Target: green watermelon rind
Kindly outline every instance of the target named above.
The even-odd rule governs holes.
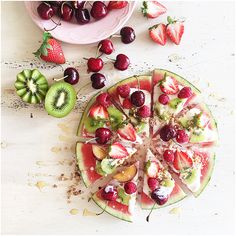
[[[174,197],[172,196],[170,200],[166,203],[168,204],[165,204],[161,206],[160,206],[156,204],[153,209],[158,209],[166,207],[174,204],[182,200],[188,196],[189,195],[185,194],[182,190],[180,193],[175,195]],[[153,204],[148,205],[144,203],[141,202],[141,208],[144,210],[148,210],[152,209],[153,205]]]
[[[153,75],[155,75],[155,73],[160,73],[164,75],[166,73],[168,74],[166,75],[172,76],[183,85],[191,87],[191,88],[196,94],[200,94],[201,92],[200,90],[191,83],[179,75],[167,70],[163,69],[156,69],[153,71]]]
[[[203,191],[206,187],[210,181],[212,175],[213,169],[214,171],[215,161],[215,153],[212,153],[210,157],[210,169],[208,166],[208,170],[203,182],[202,181],[200,189],[196,192],[193,192],[194,197],[198,197]]]
[[[97,197],[96,192],[92,197],[93,200],[99,207],[103,209],[105,208],[105,212],[106,212],[111,215],[117,218],[127,222],[133,222],[132,217],[130,214],[125,214],[116,210],[111,207],[108,207],[106,203],[102,200]]]
[[[88,187],[92,184],[90,180],[88,179],[88,175],[86,174],[83,162],[83,158],[80,157],[82,157],[81,146],[85,143],[77,142],[76,145],[76,153],[77,163],[80,173],[82,179],[85,186]],[[80,150],[79,148],[80,146]]]

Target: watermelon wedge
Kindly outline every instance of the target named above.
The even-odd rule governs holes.
[[[199,144],[204,147],[216,145],[218,142],[218,135],[217,126],[215,121],[208,107],[203,103],[195,103],[186,107],[176,118],[176,122],[184,128],[189,134],[190,139],[190,143],[195,144]]]
[[[137,132],[144,135],[145,137],[149,137],[150,130],[149,129],[149,117],[144,117],[146,118],[141,117],[139,112],[138,111],[139,109],[132,104],[131,101],[131,96],[133,92],[140,90],[144,93],[145,97],[145,102],[143,106],[147,106],[150,111],[151,111],[151,100],[152,84],[152,80],[151,76],[148,76],[144,75],[142,76],[136,76],[128,78],[119,82],[110,88],[109,87],[108,92],[114,100],[116,104],[120,107],[129,118],[131,122],[136,128]],[[129,90],[127,94],[124,96],[119,93],[119,88],[122,88],[122,86],[128,86]]]
[[[155,69],[153,73],[152,79],[153,83],[153,104],[152,108],[154,116],[153,127],[154,137],[155,137],[160,126],[169,121],[172,116],[176,115],[180,112],[192,101],[193,101],[200,92],[196,87],[180,76],[176,74],[166,70],[160,69]],[[188,98],[182,99],[178,98],[178,94],[181,89],[186,86],[191,88],[192,92],[192,96]],[[163,105],[159,100],[159,96],[166,93],[169,98],[168,104]]]
[[[136,200],[137,188],[130,192],[126,190],[128,185],[132,182],[132,186],[137,186],[138,172],[138,167],[139,163],[138,162],[128,167],[124,168],[122,172],[117,173],[113,178],[113,179],[104,185],[103,188],[94,193],[92,197],[93,201],[106,212],[113,216],[125,221],[132,222],[133,220],[134,208]],[[108,198],[104,198],[104,190],[107,194],[109,191],[113,192],[115,191],[117,194],[116,200],[108,196]]]
[[[141,196],[141,205],[142,209],[151,209],[153,206],[155,204],[154,208],[155,209],[167,206],[175,203],[186,197],[186,195],[180,187],[172,177],[170,173],[169,172],[153,154],[149,149],[147,151],[145,165],[145,169],[143,185],[143,190]],[[160,189],[162,193],[162,197],[167,198],[167,202],[162,205],[158,204],[156,204],[151,197],[152,192],[156,190],[156,189]]]

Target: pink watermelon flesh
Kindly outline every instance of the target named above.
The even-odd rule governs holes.
[[[132,222],[132,216],[129,210],[128,206],[116,201],[107,201],[102,198],[101,193],[103,190],[101,189],[92,196],[92,198],[96,204],[106,211],[108,213],[122,220]]]
[[[92,151],[92,144],[79,143],[78,141],[76,148],[76,152],[79,170],[80,170],[82,179],[83,179],[84,183],[86,186],[87,187],[94,183],[94,182],[102,177],[102,175],[98,174],[96,171],[96,159]]]
[[[161,208],[175,203],[181,200],[187,196],[176,182],[175,185],[175,186],[170,196],[168,201],[163,205],[161,206],[157,204],[154,207],[154,209]],[[150,209],[152,208],[154,203],[156,203],[151,199],[152,198],[145,193],[143,191],[141,194],[141,205],[142,209]]]

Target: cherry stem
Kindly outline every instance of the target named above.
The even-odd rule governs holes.
[[[61,19],[61,17],[58,22],[55,22],[51,17],[51,21],[56,25],[54,27],[48,30],[45,28],[43,29],[48,32],[51,31],[52,31],[62,24],[60,23]]]
[[[104,213],[106,208],[106,205],[103,210],[99,213],[95,214],[98,216]]]
[[[121,35],[119,34],[114,34],[110,36],[110,38],[117,37],[121,37]]]
[[[89,1],[85,1],[83,8],[85,8],[85,7],[88,2]]]
[[[86,144],[91,142],[92,141],[96,140],[98,138],[92,138],[88,140],[84,143]]]
[[[57,79],[55,78],[52,79],[55,81],[60,81],[68,77],[68,75],[65,76]]]
[[[77,99],[78,97],[78,93],[84,88],[91,84],[91,82],[90,82],[86,84],[80,88],[77,92]]]
[[[149,219],[152,212],[156,204],[157,203],[154,203],[151,209],[151,210],[146,218],[146,221],[149,222]]]
[[[105,57],[109,60],[115,62],[117,60],[113,59],[112,59],[108,57]]]
[[[89,60],[89,58],[87,58],[83,57],[84,60]]]
[[[100,49],[102,46],[102,44],[100,44],[97,49],[96,54],[96,58],[100,57],[102,54],[99,56],[98,57],[98,53]]]

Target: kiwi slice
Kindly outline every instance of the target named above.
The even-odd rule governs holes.
[[[107,109],[109,116],[111,124],[112,129],[115,130],[119,128],[119,126],[123,121],[123,115],[124,117],[123,113],[116,108],[112,106],[108,107]]]
[[[46,95],[48,88],[48,83],[45,77],[36,69],[30,70],[28,68],[17,74],[17,78],[15,82],[16,93],[21,97],[23,101],[29,103],[34,104],[41,103],[44,99]]]
[[[99,128],[103,127],[105,123],[105,121],[101,120],[96,120],[88,116],[89,117],[86,117],[84,121],[84,125],[86,129],[89,133],[95,133],[95,131]]]
[[[76,102],[76,92],[72,85],[68,83],[64,82],[57,82],[52,85],[49,89],[46,95],[45,102],[45,108],[49,115],[59,118],[65,117],[65,116],[69,114],[74,107]]]

